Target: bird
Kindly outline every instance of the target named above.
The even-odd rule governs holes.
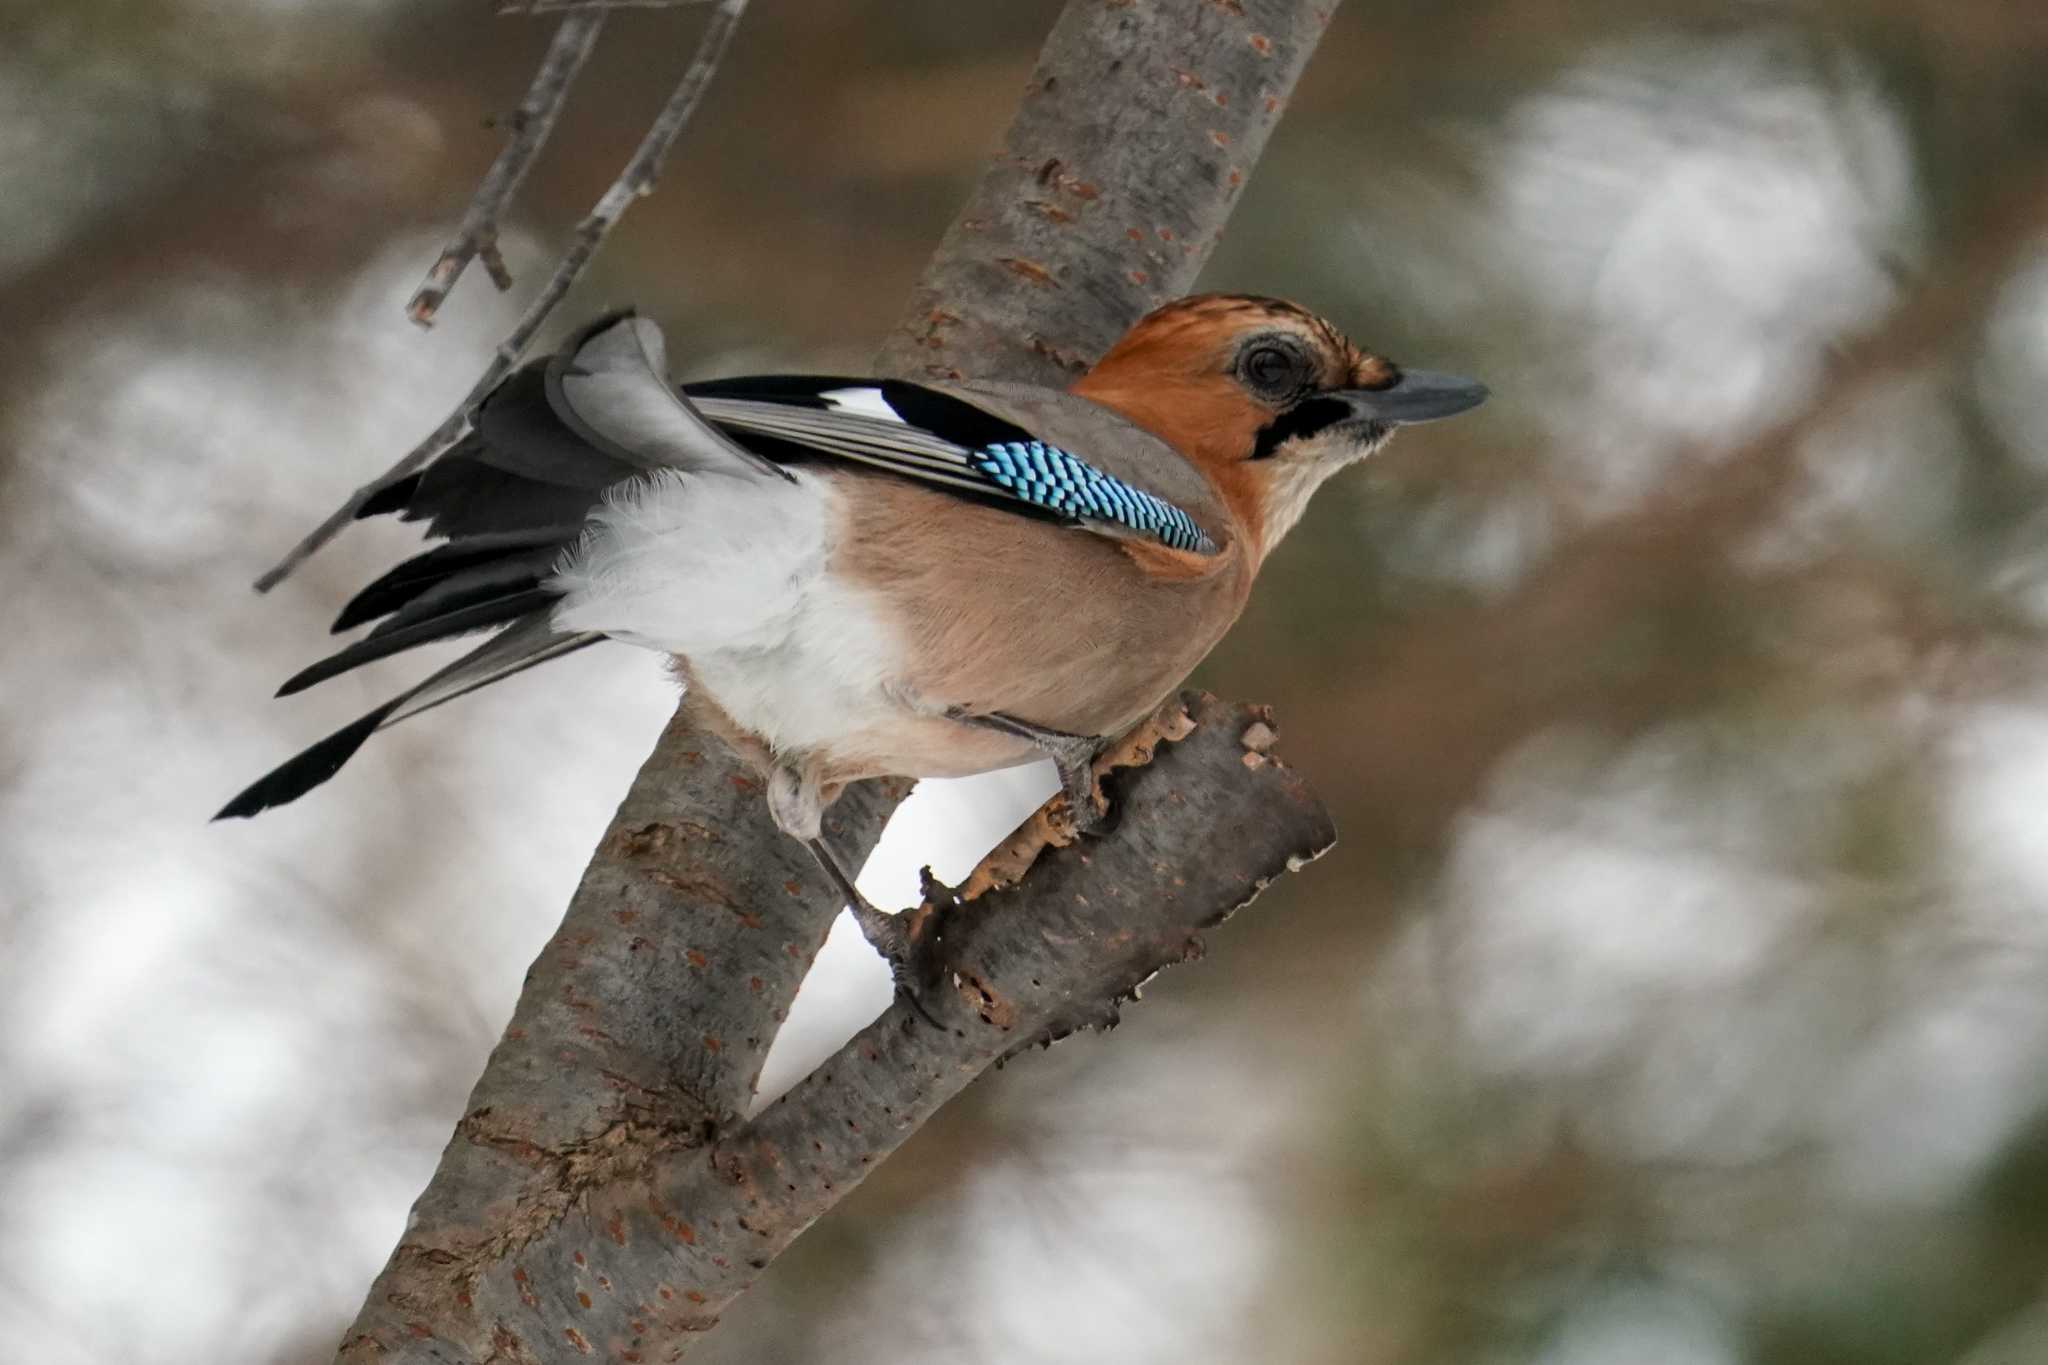
[[[1238,620],[1260,569],[1329,477],[1380,449],[1399,427],[1463,413],[1488,397],[1478,381],[1396,365],[1297,304],[1257,295],[1200,294],[1169,302],[1141,318],[1066,390],[1009,383],[773,375],[674,383],[660,327],[629,309],[596,318],[552,354],[517,368],[476,406],[468,434],[426,467],[376,488],[356,513],[420,522],[438,543],[378,576],[339,611],[336,633],[376,621],[366,635],[287,679],[280,697],[415,646],[492,629],[484,643],[258,779],[215,817],[246,817],[293,800],[332,777],[374,732],[541,663],[610,639],[667,655],[694,723],[724,740],[760,777],[773,823],[809,848],[902,984],[915,948],[892,917],[868,904],[820,837],[822,817],[846,784],[871,777],[958,777],[1051,757],[1078,828],[1096,833],[1107,815],[1090,773],[1095,754],[1155,711]]]

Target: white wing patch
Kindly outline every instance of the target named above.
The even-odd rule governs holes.
[[[832,404],[834,411],[853,413],[903,424],[903,419],[886,401],[878,387],[863,386],[821,391],[818,397]]]

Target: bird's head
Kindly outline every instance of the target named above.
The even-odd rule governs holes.
[[[1483,385],[1453,376],[1403,368],[1356,346],[1330,323],[1286,301],[1241,295],[1197,295],[1169,303],[1137,322],[1072,390],[1113,409],[1174,446],[1212,477],[1262,557],[1292,528],[1314,491],[1333,473],[1380,448],[1398,426],[1446,417],[1476,406],[1487,394]]]

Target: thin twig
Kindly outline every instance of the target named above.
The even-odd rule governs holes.
[[[500,16],[521,15],[540,15],[554,13],[633,8],[647,9],[678,8],[689,5],[709,3],[709,0],[500,0],[496,13]]]
[[[460,438],[476,405],[512,370],[549,315],[571,289],[632,202],[652,190],[672,144],[695,112],[726,50],[749,0],[719,0],[686,72],[620,174],[581,223],[550,280],[497,349],[493,361],[455,410],[425,439],[379,477],[359,487],[348,500],[254,583],[257,591],[268,592],[338,533],[376,491],[422,467]]]
[[[562,21],[527,92],[512,117],[510,139],[483,178],[464,215],[456,233],[406,307],[414,323],[430,327],[442,303],[471,260],[481,256],[499,290],[509,289],[512,281],[496,246],[501,217],[546,143],[571,86],[594,47],[606,17],[600,8],[570,15]]]

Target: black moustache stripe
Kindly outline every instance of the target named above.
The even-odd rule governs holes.
[[[1352,408],[1341,400],[1325,397],[1306,399],[1282,413],[1258,432],[1250,458],[1256,460],[1271,456],[1280,445],[1291,439],[1313,436],[1353,416]]]

